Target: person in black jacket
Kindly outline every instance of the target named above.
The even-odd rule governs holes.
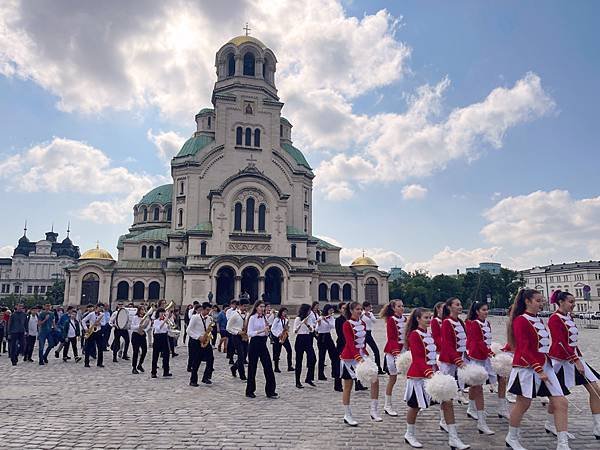
[[[9,353],[13,367],[17,365],[18,357],[19,353],[24,354],[25,352],[25,337],[27,317],[24,308],[24,304],[17,304],[15,311],[9,318],[7,329],[10,339]]]
[[[78,337],[81,335],[81,327],[79,322],[77,319],[77,311],[72,307],[68,313],[69,317],[68,320],[65,320],[63,326],[62,334],[64,338],[63,356],[62,360],[66,363],[69,358],[68,355],[69,345],[71,345],[75,359],[75,362],[79,362],[81,358],[78,353],[77,346]]]

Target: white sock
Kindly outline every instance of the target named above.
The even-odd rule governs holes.
[[[345,415],[350,416],[352,415],[351,406],[349,405],[344,405]]]
[[[385,407],[391,407],[392,405],[392,397],[393,396],[385,394]]]
[[[477,410],[475,402],[475,400],[469,400],[469,402],[468,409],[472,411],[476,411]]]
[[[600,413],[598,414],[592,414],[593,419],[594,423],[597,428],[600,428]]]
[[[412,435],[416,434],[415,433],[415,424],[408,424],[407,422],[407,434]]]
[[[511,438],[518,439],[519,437],[519,427],[515,427],[509,426],[509,430],[508,433]]]
[[[441,423],[445,423],[445,419],[443,410],[440,409],[440,421]]]
[[[569,433],[566,431],[561,431],[557,433],[557,439],[559,443],[564,442],[564,443],[568,443],[569,437]]]
[[[371,410],[375,411],[379,410],[378,409],[379,402],[378,399],[372,399],[371,402]]]
[[[486,417],[485,412],[484,410],[478,410],[477,413],[478,420],[481,421],[485,422]]]

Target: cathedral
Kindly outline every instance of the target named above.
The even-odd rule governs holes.
[[[379,270],[375,261],[363,255],[347,266],[340,265],[340,247],[313,236],[312,195],[314,173],[301,151],[292,144],[292,124],[281,115],[283,104],[277,94],[275,79],[277,60],[274,53],[259,40],[247,35],[234,38],[221,47],[215,58],[217,78],[212,95],[213,108],[202,108],[195,117],[197,131],[185,143],[171,161],[172,183],[151,189],[133,208],[133,223],[128,233],[119,237],[117,261],[108,251],[98,248],[85,251],[76,263],[66,268],[65,303],[74,305],[101,302],[112,304],[118,300],[137,302],[162,299],[173,300],[180,305],[208,299],[222,305],[242,295],[276,304],[296,305],[317,300],[324,302],[356,300],[380,304],[388,301],[388,273]]]

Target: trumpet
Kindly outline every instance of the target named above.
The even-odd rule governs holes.
[[[154,312],[155,309],[152,305],[147,312],[144,315],[140,321],[140,324],[137,330],[134,330],[143,337],[145,334],[145,329],[149,320],[149,319]]]

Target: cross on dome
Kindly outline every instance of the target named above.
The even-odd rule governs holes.
[[[246,24],[244,28],[242,29],[245,30],[245,35],[248,36],[249,36],[249,32],[252,30],[248,27],[248,22],[246,22]]]

